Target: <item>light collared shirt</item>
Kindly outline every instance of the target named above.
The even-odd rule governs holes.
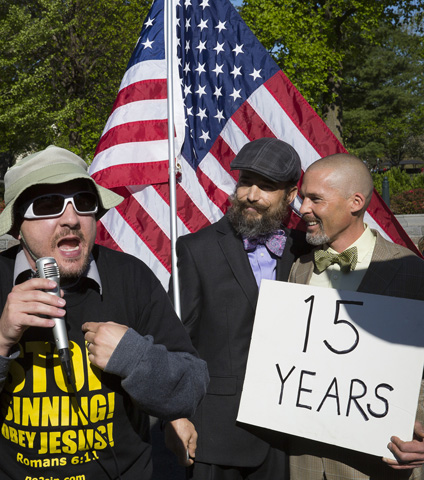
[[[276,275],[277,257],[269,252],[266,246],[262,244],[258,244],[255,250],[248,253],[248,258],[254,275],[259,288],[261,283],[262,279],[276,280]]]
[[[331,265],[325,270],[320,273],[315,269],[310,280],[310,285],[345,290],[356,291],[360,284],[370,264],[376,241],[376,237],[372,232],[368,225],[364,224],[365,230],[361,237],[347,248],[357,247],[358,253],[358,260],[355,270],[346,272],[342,271],[340,265],[335,263]],[[326,248],[324,247],[327,251],[334,254],[341,253],[336,251],[330,247]]]
[[[30,278],[35,275],[35,271],[32,269],[24,252],[21,248],[16,257],[14,269],[13,282],[15,286],[16,281],[21,274],[28,272],[27,278]],[[102,293],[102,286],[100,276],[94,258],[90,253],[89,264],[87,269],[82,276],[90,279],[94,281],[98,284],[99,288],[100,294]],[[60,287],[65,290],[64,286]]]

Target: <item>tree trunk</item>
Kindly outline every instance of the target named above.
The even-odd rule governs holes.
[[[329,96],[332,100],[323,108],[323,116],[326,124],[339,141],[343,144],[343,114],[342,101],[341,80],[335,80],[334,75],[329,75],[328,81],[329,89]]]
[[[81,148],[81,134],[78,130],[81,125],[82,117],[82,110],[80,109],[76,109],[73,121],[69,126],[70,126],[69,138],[69,146],[72,147],[76,147]]]

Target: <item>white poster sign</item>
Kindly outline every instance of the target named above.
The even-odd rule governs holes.
[[[424,302],[383,296],[272,281],[262,281],[260,291],[242,396],[238,416],[238,421],[375,455],[393,458],[386,446],[394,434],[404,440],[411,440],[423,370],[424,348]]]

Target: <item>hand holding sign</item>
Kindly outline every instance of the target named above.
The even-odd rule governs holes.
[[[388,465],[395,469],[412,469],[424,464],[424,430],[422,424],[419,422],[415,422],[414,433],[414,439],[408,442],[404,442],[397,437],[392,437],[392,441],[388,446],[396,458],[398,460],[395,460],[384,458],[383,459]]]

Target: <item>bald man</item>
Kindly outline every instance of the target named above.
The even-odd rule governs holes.
[[[386,240],[378,233],[364,224],[364,214],[371,200],[373,189],[372,178],[367,168],[361,160],[354,156],[346,154],[336,154],[317,161],[308,168],[304,175],[301,191],[303,202],[300,211],[307,228],[306,241],[317,247],[312,252],[299,258],[293,266],[289,279],[290,282],[397,297],[424,300],[424,261],[409,250]],[[393,436],[388,446],[398,460],[381,459],[377,457],[304,439],[294,439],[290,454],[290,480],[360,480],[419,479],[424,478],[424,431],[421,423],[417,421],[415,425],[415,440],[404,442]],[[424,417],[423,396],[421,392],[417,417],[421,422]]]

